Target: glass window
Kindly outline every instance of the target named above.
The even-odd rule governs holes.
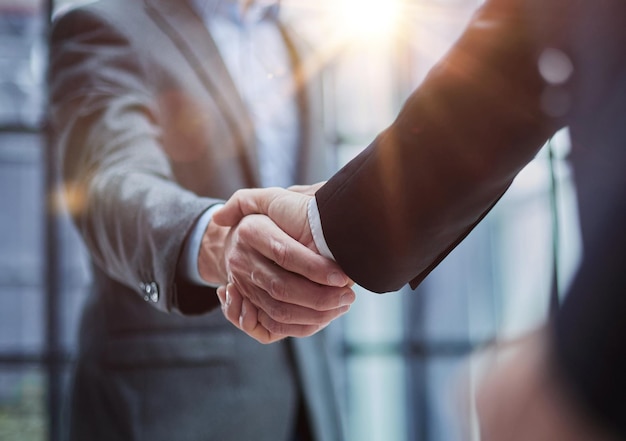
[[[415,292],[406,288],[397,293],[377,295],[357,287],[358,299],[349,313],[331,327],[338,374],[342,379],[351,441],[446,441],[460,438],[470,400],[458,385],[471,386],[472,376],[480,367],[469,355],[474,348],[495,337],[514,337],[545,318],[553,271],[553,214],[549,157],[545,149],[521,174],[494,210]],[[48,3],[20,0],[0,0],[0,207],[0,367],[0,439],[29,440],[56,439],[65,387],[76,339],[78,317],[89,280],[84,249],[63,211],[45,212],[55,199],[47,173],[45,140],[41,130],[45,97],[44,81]],[[318,0],[313,8],[299,0],[284,0],[284,17],[319,48],[319,67],[324,74],[326,138],[336,147],[337,168],[360,152],[393,120],[404,100],[457,38],[480,0]],[[560,132],[552,142],[557,190],[559,280],[562,292],[576,267],[580,253],[575,199],[566,158],[569,147],[567,130]],[[57,8],[73,1],[56,1]]]
[[[0,365],[0,440],[41,441],[46,439],[47,425],[46,411],[43,398],[45,394],[45,375],[40,369],[29,367],[4,367]]]

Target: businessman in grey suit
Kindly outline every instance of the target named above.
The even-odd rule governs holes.
[[[347,310],[354,297],[344,273],[335,264],[309,253],[313,263],[306,278],[283,269],[289,260],[276,245],[282,231],[271,222],[252,222],[230,229],[211,223],[212,211],[238,188],[316,182],[327,174],[328,152],[323,146],[320,114],[315,110],[320,90],[315,73],[303,70],[306,47],[277,18],[278,4],[213,0],[112,0],[92,2],[60,13],[56,16],[50,39],[50,124],[53,146],[58,151],[66,203],[90,253],[93,266],[93,288],[81,320],[78,357],[71,396],[70,440],[268,440],[306,440],[331,441],[344,439],[342,419],[320,329]],[[312,302],[301,310],[309,319],[295,333],[303,339],[286,339],[275,345],[262,345],[232,327],[219,310],[215,287],[228,282],[228,277],[251,289],[307,292]],[[271,279],[288,280],[286,287],[266,285]]]

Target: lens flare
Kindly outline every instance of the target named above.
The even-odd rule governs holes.
[[[336,16],[337,28],[341,29],[346,38],[366,43],[369,43],[392,38],[396,31],[399,24],[400,12],[400,0],[340,0],[332,7]]]

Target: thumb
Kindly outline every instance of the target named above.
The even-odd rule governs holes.
[[[269,188],[265,189],[244,189],[236,191],[223,207],[213,214],[212,221],[221,226],[227,227],[231,227],[240,222],[243,217],[250,214],[257,214],[268,215],[269,207],[270,203],[285,190],[278,188]]]

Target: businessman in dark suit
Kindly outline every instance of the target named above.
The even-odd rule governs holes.
[[[573,144],[571,158],[577,191],[584,250],[582,262],[561,309],[538,341],[547,341],[549,350],[544,353],[563,383],[592,419],[626,438],[626,356],[625,286],[626,282],[626,88],[626,3],[620,0],[582,1],[550,0],[489,0],[479,9],[460,38],[407,100],[397,119],[371,145],[317,191],[314,198],[278,190],[240,192],[214,220],[225,225],[234,225],[243,214],[266,213],[292,236],[336,260],[355,282],[375,292],[394,291],[408,282],[415,286],[460,242],[497,202],[520,170],[533,158],[541,146],[561,127],[569,127]],[[274,338],[278,320],[264,304],[264,299],[240,293],[236,283],[227,290],[236,300],[224,308],[227,317],[261,340]],[[523,436],[541,425],[521,424],[518,439],[543,439]],[[247,313],[239,313],[243,304]]]
[[[307,278],[285,272],[280,248],[273,247],[284,233],[271,222],[253,222],[230,229],[211,222],[212,211],[238,188],[297,182],[315,182],[325,177],[328,153],[323,144],[320,114],[316,110],[320,89],[314,73],[303,70],[307,47],[277,19],[278,3],[211,0],[111,0],[91,3],[57,14],[50,40],[50,123],[52,139],[62,167],[65,199],[93,261],[93,288],[81,320],[78,357],[71,397],[70,440],[286,440],[342,440],[344,429],[320,329],[346,310],[355,297],[337,265],[310,252]],[[256,290],[258,281],[289,278],[288,288],[310,293],[311,303],[302,310],[310,319],[296,334],[313,337],[264,346],[231,327],[219,310],[215,287],[227,282],[228,278]],[[319,294],[313,301],[310,290]]]

